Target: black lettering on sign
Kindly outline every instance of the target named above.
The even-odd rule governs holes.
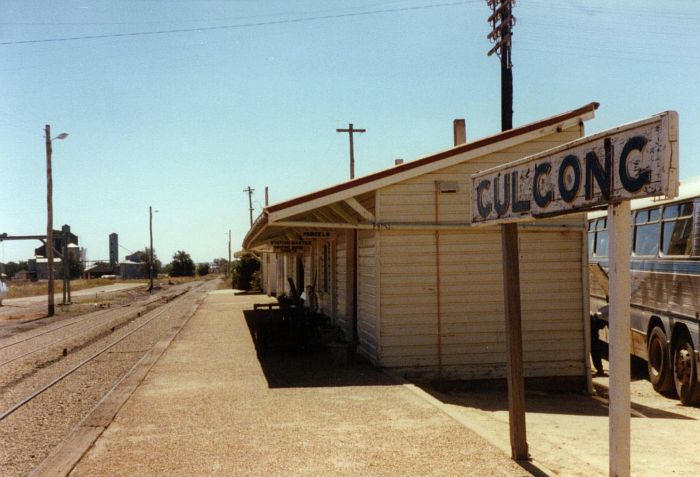
[[[594,188],[593,179],[595,179],[601,192],[602,198],[609,201],[612,181],[612,145],[610,139],[606,138],[604,141],[604,149],[605,153],[603,166],[601,165],[597,155],[594,151],[588,152],[585,157],[585,166],[586,170],[585,183],[585,197],[587,201],[593,199],[594,193]]]
[[[558,180],[558,185],[561,198],[566,202],[571,202],[575,199],[579,189],[581,180],[581,172],[578,158],[574,155],[567,155],[563,160],[559,169]],[[566,173],[569,168],[572,170],[573,176],[573,183],[570,188],[567,188],[565,181],[566,177]]]
[[[494,209],[499,216],[504,215],[509,210],[510,202],[510,175],[506,174],[502,176],[499,174],[494,180]],[[503,179],[503,199],[501,202],[500,195],[501,191],[499,185],[501,179]]]
[[[551,164],[546,162],[535,166],[535,170],[533,182],[533,196],[536,204],[541,208],[545,208],[553,199],[553,191],[549,190],[543,196],[540,190],[540,176],[548,176],[551,170]]]
[[[491,183],[489,180],[483,179],[479,184],[477,188],[477,207],[479,215],[484,218],[488,217],[492,209],[492,206],[490,202],[484,204],[483,199],[483,192],[490,190]]]
[[[642,136],[634,136],[627,141],[622,151],[619,162],[619,174],[622,185],[627,191],[632,193],[637,191],[650,182],[650,172],[648,169],[641,171],[637,177],[635,178],[630,177],[627,163],[630,153],[635,150],[642,152],[647,142],[646,138]]]
[[[511,180],[512,184],[512,201],[513,199],[512,211],[516,213],[525,212],[530,210],[530,200],[518,200],[518,187],[519,183],[518,176],[518,172],[514,171],[511,175],[513,176]]]

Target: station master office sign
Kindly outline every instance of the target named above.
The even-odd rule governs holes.
[[[676,112],[668,111],[649,118],[579,139],[535,155],[472,175],[472,224],[515,221],[559,215],[570,212],[590,210],[604,205],[637,198],[656,196],[675,197],[678,192],[678,117]]]

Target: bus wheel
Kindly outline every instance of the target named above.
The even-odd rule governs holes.
[[[690,337],[683,333],[679,337],[673,353],[673,375],[676,391],[681,402],[685,405],[692,405],[700,401],[700,385],[697,379],[697,363],[695,357],[694,351]]]
[[[648,337],[647,349],[648,353],[647,367],[649,379],[654,389],[660,393],[666,393],[671,391],[674,385],[673,378],[673,371],[670,362],[670,355],[667,337],[662,328],[658,327],[654,327]]]

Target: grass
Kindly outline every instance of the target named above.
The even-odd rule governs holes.
[[[9,287],[7,299],[46,295],[48,291],[48,281],[41,281],[39,282],[8,282]],[[80,279],[71,280],[71,292],[75,291],[118,283],[147,283],[141,280],[123,280],[101,279],[86,280]],[[62,293],[63,289],[63,285],[62,280],[55,280],[55,293]]]
[[[6,299],[46,295],[48,291],[48,282],[44,280],[37,282],[8,282],[9,290]],[[148,284],[148,280],[141,279],[133,280],[125,280],[100,278],[90,279],[91,280],[77,279],[71,280],[71,292],[97,287],[111,285],[118,283],[139,283]],[[202,279],[206,280],[218,278],[219,274],[210,274],[200,278],[199,276],[187,277],[161,277],[154,279],[154,285],[165,284],[179,284]],[[55,281],[55,293],[62,293],[63,289],[63,281],[59,279]]]

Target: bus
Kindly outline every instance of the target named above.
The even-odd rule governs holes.
[[[648,378],[655,390],[663,394],[675,392],[683,405],[694,405],[700,402],[700,178],[681,183],[678,197],[671,200],[649,198],[633,200],[631,204],[632,249],[630,265],[632,286],[630,318],[631,353],[647,361]],[[607,322],[608,235],[606,210],[588,213],[589,296],[591,313]]]

